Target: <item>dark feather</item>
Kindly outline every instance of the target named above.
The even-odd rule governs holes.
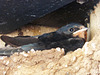
[[[1,40],[2,40],[7,44],[11,45],[12,46],[20,46],[32,43],[37,42],[38,42],[38,39],[36,37],[24,36],[11,37],[7,36],[1,36]]]

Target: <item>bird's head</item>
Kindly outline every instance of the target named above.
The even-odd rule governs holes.
[[[86,37],[87,33],[86,35],[87,31],[86,33],[87,29],[87,28],[81,24],[75,23],[69,23],[71,24],[66,24],[68,25],[64,26],[56,31],[59,32],[57,33],[68,35],[72,35],[74,37],[78,37],[86,39],[87,35]]]

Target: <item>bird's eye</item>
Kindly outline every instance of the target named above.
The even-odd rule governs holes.
[[[74,32],[76,30],[74,28],[70,28],[69,30],[70,32]]]

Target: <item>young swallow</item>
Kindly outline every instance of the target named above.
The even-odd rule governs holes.
[[[22,47],[20,49],[27,51],[31,50],[32,49],[37,50],[41,50],[54,48],[58,47],[66,49],[65,50],[65,52],[71,51],[77,49],[77,48],[81,48],[84,44],[86,40],[86,32],[87,28],[80,24],[76,23],[69,23],[71,24],[67,24],[67,25],[62,27],[56,31],[55,32],[47,33],[46,33],[42,35],[36,36],[28,36],[24,37],[26,36],[11,37],[5,36],[1,36],[1,39],[6,43],[12,46],[18,46]]]
[[[87,28],[80,24],[72,23],[70,24],[69,24],[65,26],[61,27],[61,28],[54,32],[44,34],[38,37],[39,42],[35,43],[22,46],[21,47],[22,49],[27,51],[31,49],[37,50],[41,50],[54,48],[58,47],[66,49],[65,50],[65,52],[71,51],[77,49],[77,48],[81,48],[84,44],[86,40],[86,36],[87,38],[86,34]]]

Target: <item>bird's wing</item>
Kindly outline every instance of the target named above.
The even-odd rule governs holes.
[[[20,46],[32,43],[38,42],[38,36],[36,37],[37,36],[32,37],[28,36],[23,36],[13,37],[5,36],[1,36],[1,40],[2,40],[7,44],[11,45],[12,46]]]
[[[46,50],[47,49],[56,48],[58,47],[66,49],[65,50],[65,52],[76,50],[78,48],[82,48],[83,44],[84,46],[85,40],[85,39],[77,37],[73,37],[73,38],[66,39],[55,42],[49,43],[51,44],[45,45]]]

